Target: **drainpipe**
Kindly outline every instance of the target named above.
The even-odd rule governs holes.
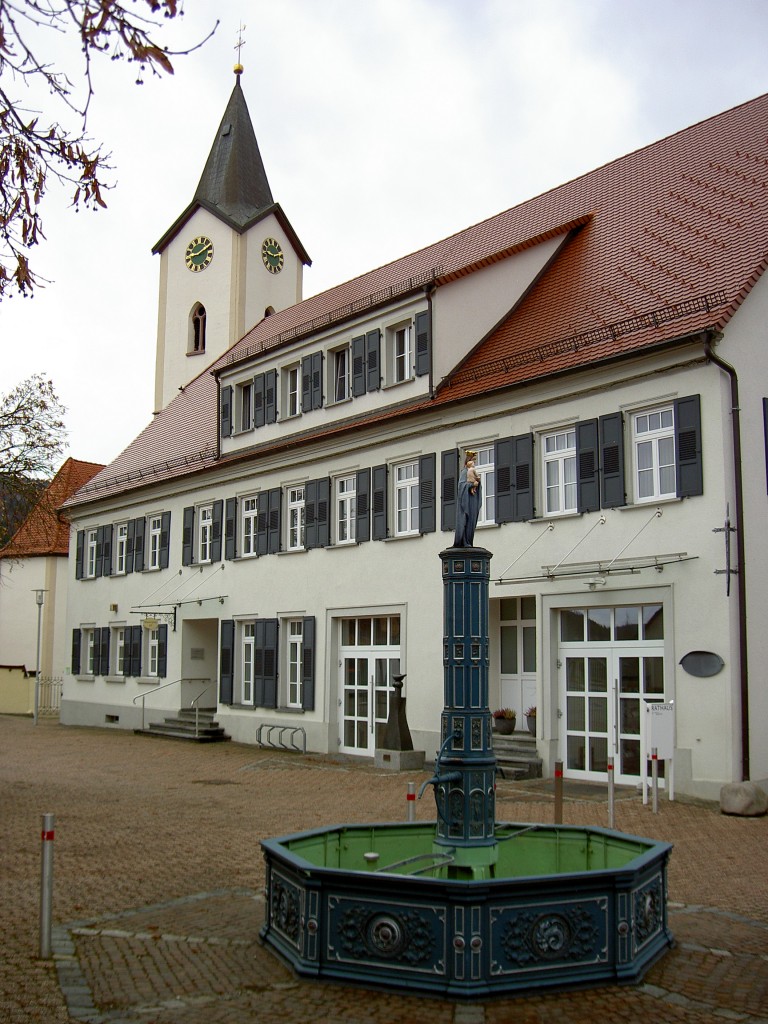
[[[434,340],[433,317],[433,303],[432,298],[437,288],[434,279],[425,289],[428,304],[430,337],[429,354],[428,386],[430,398],[434,398]]]
[[[746,582],[745,576],[746,566],[744,529],[742,456],[738,378],[735,368],[714,353],[712,346],[712,335],[705,340],[705,349],[709,360],[727,374],[730,380],[731,395],[732,433],[736,514],[736,537],[738,564],[737,591],[738,599],[741,714],[741,761],[742,781],[748,781],[750,776],[749,703],[748,668]]]

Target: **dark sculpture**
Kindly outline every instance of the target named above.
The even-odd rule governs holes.
[[[465,460],[464,465],[460,473],[457,492],[456,525],[453,547],[473,547],[475,530],[482,502],[482,487],[480,478],[475,469],[475,463],[476,453],[468,450],[465,454]]]

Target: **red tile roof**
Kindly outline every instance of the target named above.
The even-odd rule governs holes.
[[[40,499],[6,546],[0,549],[0,558],[16,558],[53,555],[67,556],[69,548],[69,521],[58,509],[63,503],[106,467],[102,465],[68,458],[61,467],[43,493]]]
[[[709,119],[619,159],[452,236],[264,319],[214,365],[214,371],[386,302],[388,297],[435,282],[439,286],[555,235],[572,232],[559,254],[501,327],[477,344],[463,363],[438,386],[437,402],[450,402],[618,356],[710,328],[722,330],[768,264],[768,94]],[[105,471],[77,496],[73,504],[215,464],[217,418],[215,381],[208,370],[190,384]],[[414,412],[423,402],[403,406],[398,413]],[[371,424],[393,412],[369,414]]]

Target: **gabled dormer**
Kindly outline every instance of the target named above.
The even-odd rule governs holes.
[[[152,249],[161,256],[155,391],[155,412],[165,407],[181,388],[226,351],[255,324],[269,314],[302,301],[303,266],[311,261],[279,204],[274,201],[241,86],[241,68],[237,66],[235,84],[192,201]]]

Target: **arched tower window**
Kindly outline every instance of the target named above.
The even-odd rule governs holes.
[[[206,342],[206,311],[204,306],[199,302],[194,308],[191,317],[191,331],[189,352],[191,354],[204,353]]]

